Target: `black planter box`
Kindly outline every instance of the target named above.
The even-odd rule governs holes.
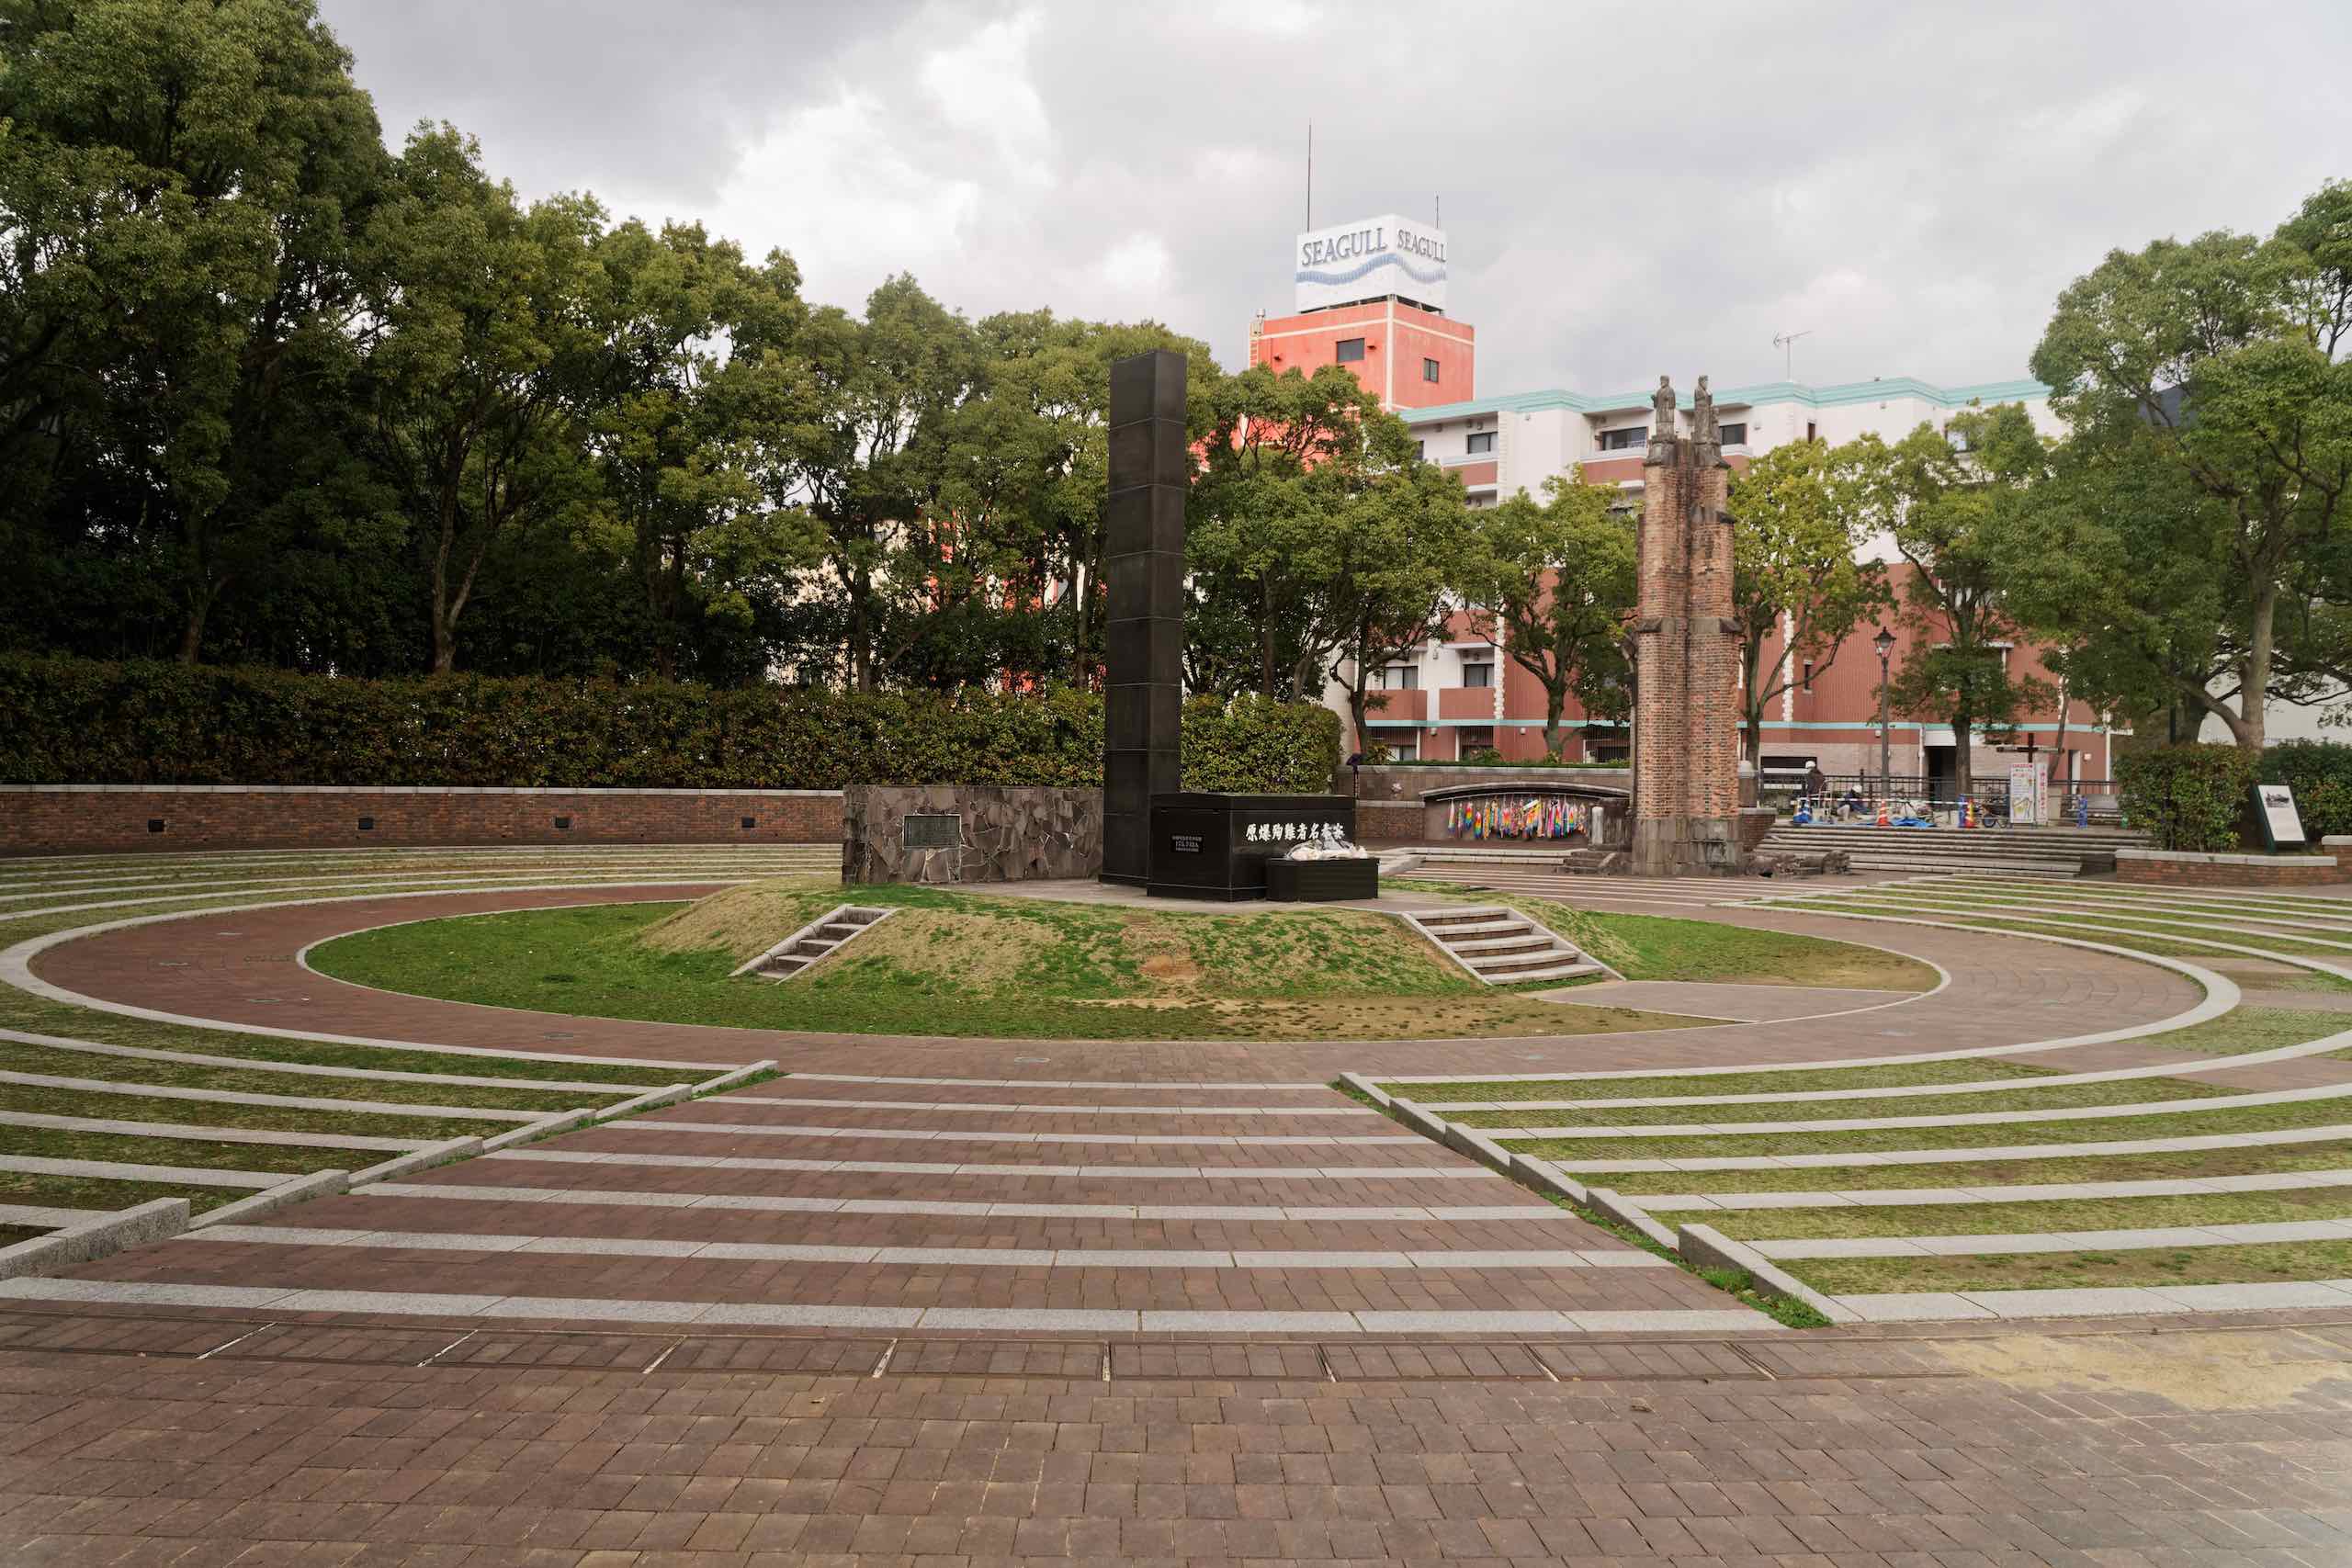
[[[1368,857],[1317,861],[1271,860],[1265,863],[1268,899],[1281,902],[1322,902],[1375,898],[1378,895],[1378,862]]]
[[[1148,894],[1233,902],[1267,897],[1267,865],[1296,844],[1329,836],[1354,839],[1355,801],[1348,796],[1235,795],[1184,792],[1155,794],[1151,798]]]

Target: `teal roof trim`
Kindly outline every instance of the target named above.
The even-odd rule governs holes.
[[[1723,389],[1713,393],[1718,405],[1789,403],[1823,408],[1913,398],[1943,407],[1965,407],[1972,403],[1992,404],[2047,398],[2052,389],[2031,378],[1946,387],[1905,377],[1818,387],[1787,380]],[[1645,390],[1604,397],[1554,389],[1415,409],[1399,409],[1399,415],[1413,424],[1491,414],[1565,410],[1589,414],[1640,411],[1648,407],[1651,394]],[[1688,392],[1678,393],[1678,407],[1691,407]]]

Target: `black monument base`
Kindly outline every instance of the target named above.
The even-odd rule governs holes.
[[[1149,895],[1227,901],[1256,900],[1267,897],[1267,864],[1296,844],[1324,837],[1354,838],[1354,800],[1339,795],[1230,795],[1185,792],[1153,795],[1150,810]]]
[[[1371,899],[1378,897],[1378,862],[1369,858],[1313,861],[1280,859],[1266,862],[1267,896],[1272,902],[1321,902]]]

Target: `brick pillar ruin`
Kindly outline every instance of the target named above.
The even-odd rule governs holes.
[[[1735,874],[1740,868],[1736,629],[1733,620],[1732,532],[1725,510],[1729,468],[1721,457],[1716,420],[1706,378],[1699,378],[1688,435],[1678,431],[1674,392],[1661,377],[1644,469],[1645,491],[1638,541],[1639,586],[1634,763],[1634,812],[1630,870],[1644,875]]]

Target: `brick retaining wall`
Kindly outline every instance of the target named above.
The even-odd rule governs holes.
[[[234,849],[582,843],[840,843],[842,835],[840,791],[497,789],[459,787],[27,785],[0,787],[0,855]]]
[[[2304,855],[2211,854],[2120,848],[2116,851],[2116,876],[2120,883],[2206,887],[2304,887],[2339,884],[2352,878],[2339,866],[2337,855]]]

